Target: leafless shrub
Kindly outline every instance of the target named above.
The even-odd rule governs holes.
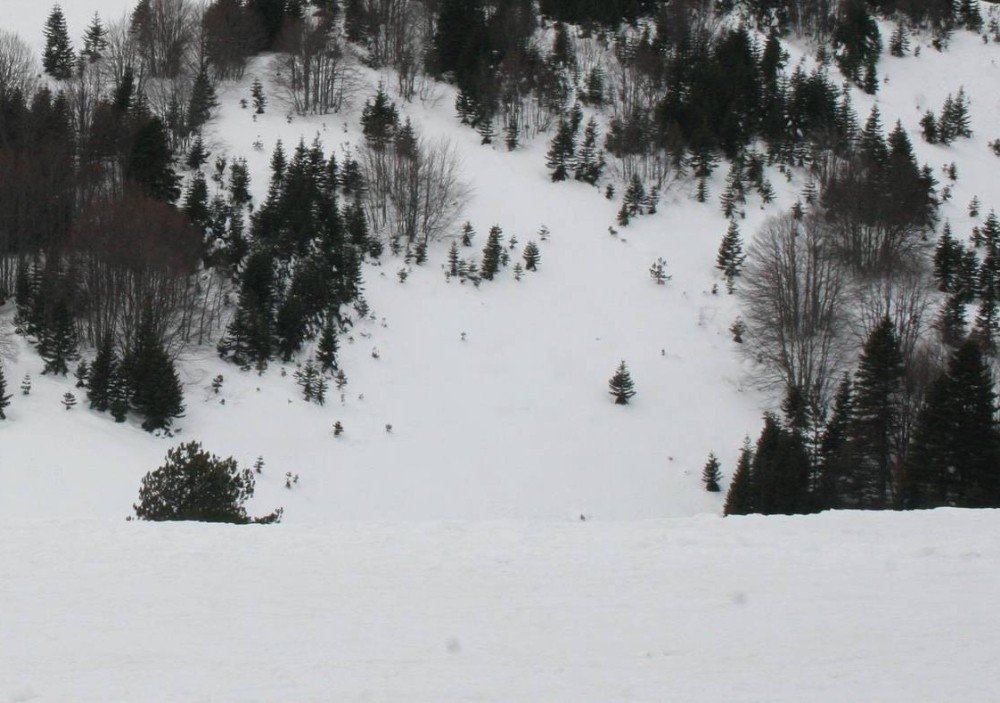
[[[280,42],[281,52],[271,63],[276,85],[283,90],[287,101],[298,114],[326,114],[340,111],[347,103],[355,90],[356,78],[344,46],[333,27],[311,16],[300,20],[289,22],[284,31]]]

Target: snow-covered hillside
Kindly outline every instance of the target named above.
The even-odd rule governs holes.
[[[1000,619],[995,604],[1000,513],[944,510],[922,513],[832,513],[806,518],[716,518],[627,522],[344,525],[320,528],[293,525],[259,528],[68,521],[0,523],[0,701],[68,701],[656,701],[995,701]]]
[[[182,366],[188,408],[180,438],[201,440],[211,451],[250,463],[260,454],[268,466],[257,490],[262,505],[284,504],[287,520],[565,518],[583,513],[599,519],[649,518],[719,511],[719,497],[705,494],[697,479],[706,454],[716,451],[730,472],[739,440],[755,430],[768,397],[747,385],[747,369],[727,331],[737,313],[733,297],[713,294],[715,251],[726,224],[713,197],[706,205],[692,202],[689,183],[668,190],[656,216],[640,218],[616,236],[609,233],[617,207],[588,185],[550,183],[544,168],[545,138],[513,153],[480,145],[477,133],[456,124],[451,89],[439,85],[437,100],[400,106],[426,136],[449,136],[460,152],[464,177],[474,191],[463,214],[478,229],[480,246],[494,223],[523,245],[548,226],[540,270],[517,282],[511,275],[479,288],[447,281],[442,270],[449,241],[435,243],[428,260],[400,284],[396,274],[403,261],[389,257],[365,270],[366,295],[376,319],[357,325],[343,345],[342,361],[350,380],[345,397],[320,408],[300,401],[290,374],[275,364],[261,377],[219,362],[212,347],[189,351]],[[73,382],[40,377],[41,361],[23,342],[13,340],[17,354],[7,373],[13,386],[28,372],[36,381],[30,397],[17,396],[0,431],[0,466],[7,488],[0,496],[0,513],[17,516],[120,517],[128,513],[140,476],[158,464],[172,440],[151,437],[134,425],[124,427],[80,407],[65,413],[58,402]],[[1000,45],[983,45],[974,34],[958,32],[945,54],[925,48],[920,57],[882,59],[886,80],[878,98],[886,125],[903,119],[921,159],[936,168],[955,160],[960,176],[943,214],[963,237],[971,225],[964,206],[976,194],[986,210],[1000,203],[995,157],[987,148],[1000,117]],[[331,151],[357,143],[360,105],[384,77],[368,71],[354,106],[339,115],[289,119],[272,92],[270,110],[256,122],[239,104],[255,75],[267,79],[266,57],[252,65],[244,82],[221,86],[222,107],[208,134],[213,151],[249,159],[258,198],[266,188],[268,155],[279,138],[288,144],[318,136]],[[974,138],[948,147],[926,145],[919,138],[918,119],[925,108],[935,108],[962,83],[971,97]],[[46,7],[26,0],[5,0],[5,24],[37,44]],[[619,359],[628,361],[639,390],[633,405],[623,409],[609,402],[606,383]],[[72,34],[80,34],[94,9],[113,19],[127,9],[125,0],[78,1],[66,7]],[[778,202],[764,210],[752,201],[743,229],[749,234],[766,216],[791,203],[802,186],[801,177],[787,183],[775,172]],[[648,276],[649,265],[662,255],[673,280],[659,287]],[[220,397],[210,394],[209,382],[219,372],[227,378]],[[855,104],[864,116],[872,99],[858,92]],[[288,470],[301,477],[293,491],[283,488]],[[334,440],[330,427],[339,419],[347,432]],[[12,310],[0,317],[8,335]],[[712,192],[721,192],[721,171]]]

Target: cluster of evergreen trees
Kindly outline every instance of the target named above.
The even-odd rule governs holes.
[[[363,211],[356,200],[342,208],[340,194],[356,194],[357,185],[347,170],[340,169],[334,156],[327,159],[318,140],[308,147],[301,141],[289,159],[279,142],[271,158],[271,180],[267,198],[252,216],[249,250],[239,276],[239,299],[236,314],[218,346],[220,355],[242,366],[262,369],[274,356],[288,361],[310,340],[344,323],[340,309],[354,301],[361,293],[361,259],[372,247]]]
[[[905,418],[904,359],[894,325],[887,317],[874,329],[865,343],[854,378],[843,378],[828,418],[818,417],[801,390],[790,388],[783,405],[783,417],[765,414],[764,427],[755,446],[745,441],[724,507],[726,514],[791,514],[841,508],[866,509],[909,509],[945,506],[970,507],[1000,507],[1000,432],[997,422],[997,400],[990,358],[976,338],[968,338],[952,351],[944,367],[936,373],[908,433]]]

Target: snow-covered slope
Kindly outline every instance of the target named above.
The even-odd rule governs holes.
[[[544,137],[513,154],[480,145],[477,133],[456,124],[451,89],[439,87],[437,101],[400,106],[426,136],[447,136],[457,145],[472,194],[464,214],[478,230],[477,251],[491,225],[498,224],[522,246],[545,224],[553,234],[542,246],[541,269],[516,283],[510,274],[477,288],[444,279],[447,240],[432,247],[429,260],[401,284],[395,276],[403,261],[391,257],[365,270],[366,296],[378,321],[361,323],[343,343],[342,361],[350,380],[343,405],[336,396],[324,409],[301,402],[292,379],[275,364],[261,377],[218,362],[211,347],[190,351],[183,366],[188,409],[179,439],[200,439],[211,451],[249,463],[262,454],[267,466],[257,491],[262,505],[283,504],[289,522],[339,519],[562,518],[581,514],[612,519],[678,516],[720,509],[720,497],[704,494],[697,478],[707,453],[715,450],[730,471],[741,436],[754,433],[767,396],[747,387],[747,371],[727,330],[737,313],[733,297],[713,294],[715,251],[726,225],[714,197],[706,204],[693,203],[686,183],[667,191],[657,216],[640,218],[615,237],[609,233],[617,205],[582,183],[551,184],[544,169]],[[73,381],[38,377],[42,364],[31,349],[16,341],[17,358],[7,364],[12,386],[30,372],[36,381],[31,397],[17,396],[0,431],[1,515],[119,517],[128,512],[141,475],[157,465],[173,440],[157,438],[79,407],[66,413],[58,403]],[[945,54],[923,47],[922,56],[882,60],[887,78],[878,99],[887,126],[900,118],[911,132],[919,157],[936,168],[955,160],[961,176],[943,213],[964,237],[972,225],[963,208],[977,194],[985,207],[1000,206],[996,159],[985,143],[1000,136],[1000,48],[960,31]],[[368,71],[354,106],[340,115],[289,119],[272,88],[270,112],[255,122],[239,104],[255,75],[267,79],[266,59],[260,59],[242,82],[221,87],[222,106],[208,138],[216,153],[248,157],[258,197],[266,187],[268,155],[279,138],[289,145],[318,135],[329,151],[357,142],[360,104],[382,77]],[[974,139],[946,147],[926,146],[916,131],[922,109],[938,107],[962,83],[971,96]],[[46,8],[32,0],[5,0],[6,24],[37,44]],[[629,362],[639,393],[631,407],[615,407],[607,397],[606,382],[620,359]],[[94,9],[116,18],[131,4],[125,0],[75,1],[66,6],[72,34],[80,34]],[[792,202],[803,183],[773,175],[779,198],[765,211],[752,201],[742,230],[749,235],[765,216]],[[656,286],[646,271],[662,255],[673,278],[666,286]],[[220,372],[227,378],[220,399],[208,392],[209,381]],[[856,105],[863,118],[872,100],[857,92]],[[287,470],[301,477],[293,491],[283,488]],[[334,440],[330,426],[339,419],[347,433]],[[0,328],[9,334],[11,312],[0,313]],[[720,169],[712,192],[719,194],[725,169]]]
[[[0,523],[0,702],[321,701],[862,701],[996,701],[996,663],[1000,645],[1000,616],[995,605],[1000,544],[1000,512],[942,511],[909,514],[843,513],[801,518],[722,518],[564,524],[510,523],[241,528],[199,525],[149,525],[76,521]]]

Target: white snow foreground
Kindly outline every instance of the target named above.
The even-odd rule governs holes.
[[[708,701],[996,701],[1000,627],[996,598],[1000,575],[1000,511],[940,510],[915,513],[830,513],[812,517],[720,518],[711,516],[638,522],[369,524],[251,527],[75,521],[0,523],[0,701]]]

